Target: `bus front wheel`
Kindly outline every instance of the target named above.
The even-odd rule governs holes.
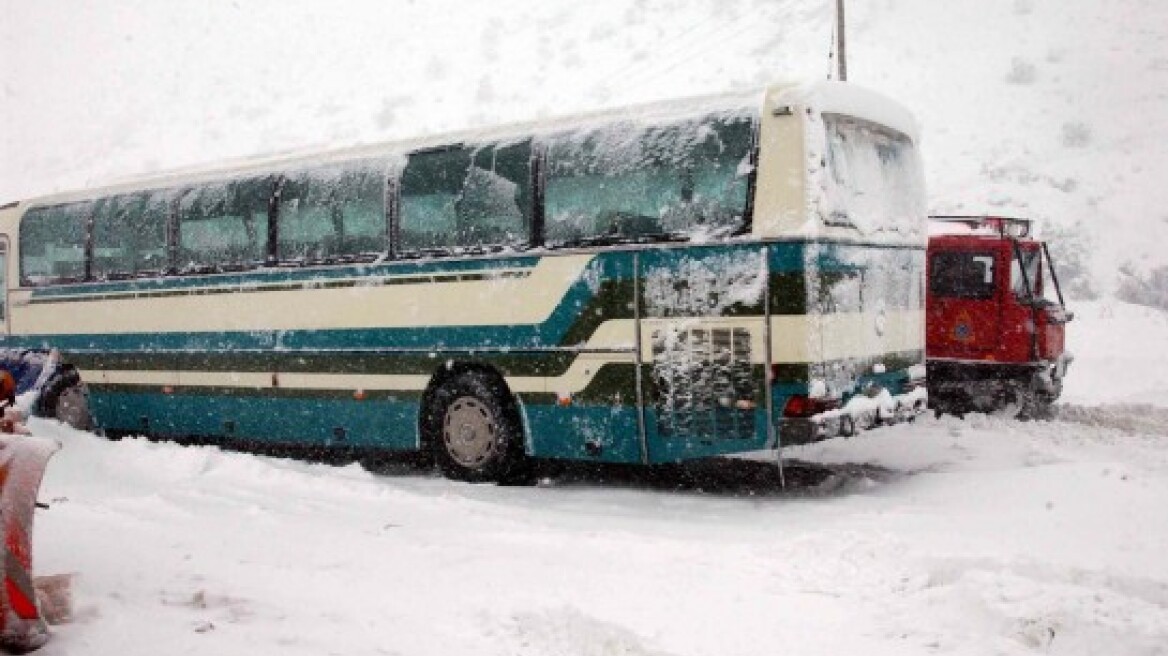
[[[520,423],[516,412],[502,384],[491,377],[475,371],[468,371],[459,374],[441,384],[428,403],[426,430],[436,462],[447,477],[472,482],[506,482],[516,477],[525,466]]]

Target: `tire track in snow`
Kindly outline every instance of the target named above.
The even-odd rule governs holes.
[[[1109,404],[1097,406],[1085,406],[1073,404],[1059,404],[1054,407],[1054,419],[1071,423],[1076,423],[1098,428],[1110,428],[1124,432],[1168,436],[1168,409],[1146,404]]]

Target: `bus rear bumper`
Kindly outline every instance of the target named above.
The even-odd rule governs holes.
[[[874,396],[856,395],[842,407],[804,418],[783,417],[778,420],[779,445],[784,447],[811,443],[835,437],[850,437],[861,431],[911,420],[925,411],[928,404],[928,392],[923,384],[900,394],[892,394],[884,389]]]

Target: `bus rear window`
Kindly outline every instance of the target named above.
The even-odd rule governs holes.
[[[644,127],[629,122],[554,137],[549,142],[545,205],[547,241],[553,245],[584,243],[596,240],[636,240],[671,237],[720,236],[732,234],[745,226],[754,126],[752,117],[719,115],[661,126]]]
[[[930,263],[929,282],[930,294],[939,297],[974,299],[989,299],[994,297],[995,271],[995,261],[993,253],[957,252],[940,252],[932,254]]]
[[[829,114],[824,116],[827,143],[826,162],[830,174],[824,191],[826,205],[824,219],[827,224],[854,227],[866,234],[888,230],[906,232],[918,230],[925,214],[923,182],[919,160],[911,140],[900,133],[866,122],[842,116]]]

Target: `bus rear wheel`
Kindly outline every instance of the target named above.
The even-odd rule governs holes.
[[[49,380],[41,394],[39,401],[39,415],[55,418],[77,430],[89,430],[94,427],[88,401],[88,392],[77,371],[71,367],[66,366]]]
[[[450,478],[472,482],[508,482],[519,476],[526,464],[522,444],[522,432],[516,411],[501,383],[486,375],[471,371],[461,373],[441,384],[428,403],[426,418],[426,432],[436,461],[443,474]]]

